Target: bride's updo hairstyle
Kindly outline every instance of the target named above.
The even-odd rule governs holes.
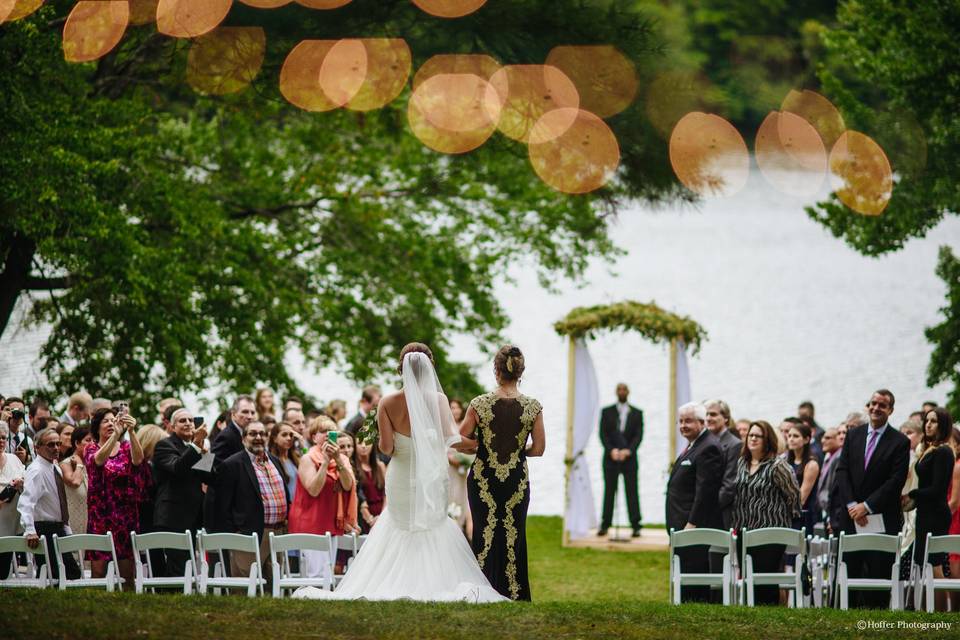
[[[399,360],[398,373],[402,374],[403,368],[403,362],[406,355],[410,353],[421,353],[425,354],[431,363],[435,365],[434,358],[431,350],[426,344],[418,342],[412,342],[403,347],[400,353]]]
[[[513,345],[504,345],[498,352],[494,358],[494,369],[499,380],[506,381],[515,381],[520,379],[525,369],[524,357],[520,349]]]

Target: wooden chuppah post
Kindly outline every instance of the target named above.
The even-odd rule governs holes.
[[[567,396],[567,417],[565,467],[565,482],[562,539],[563,546],[569,546],[569,533],[565,525],[566,507],[569,496],[569,484],[573,461],[574,437],[575,389],[575,337],[571,334],[568,338],[568,373]]]
[[[677,454],[677,361],[678,350],[676,337],[670,341],[669,388],[668,428],[669,440],[669,464],[676,460]]]

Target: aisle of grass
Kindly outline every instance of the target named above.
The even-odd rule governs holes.
[[[477,606],[410,603],[328,602],[164,595],[107,594],[99,591],[36,591],[0,592],[4,608],[0,624],[0,638],[222,638],[233,640],[288,638],[386,638],[408,640],[412,638],[528,639],[537,638],[717,638],[795,638],[876,637],[877,631],[856,629],[857,620],[919,622],[960,621],[959,615],[819,610],[802,611],[777,608],[752,609],[699,605],[672,606],[666,603],[667,570],[666,553],[635,553],[564,549],[559,546],[560,523],[558,518],[530,518],[528,530],[532,587],[535,602]],[[958,624],[950,631],[892,630],[895,637],[957,637]]]

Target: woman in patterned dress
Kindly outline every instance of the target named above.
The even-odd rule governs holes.
[[[84,462],[88,475],[88,515],[87,532],[93,534],[112,532],[118,563],[118,572],[126,579],[124,589],[133,589],[133,567],[130,531],[140,531],[140,504],[147,495],[152,478],[138,438],[133,428],[137,422],[128,414],[117,416],[112,408],[102,408],[97,411],[91,420],[90,427],[95,443],[88,446],[84,454]],[[108,552],[88,551],[93,577],[104,577],[110,556]],[[129,441],[122,440],[125,432],[129,433]]]
[[[770,527],[789,528],[796,517],[800,515],[800,488],[795,474],[785,459],[777,455],[778,447],[778,437],[770,424],[763,420],[751,422],[737,467],[736,493],[734,503],[733,526],[737,531]],[[784,545],[766,545],[750,548],[755,572],[779,572],[783,566],[785,549]],[[779,589],[775,586],[757,586],[755,590],[755,604],[779,604]]]
[[[519,348],[509,345],[501,348],[494,359],[494,371],[498,384],[497,389],[471,400],[461,428],[461,435],[466,438],[475,438],[478,443],[477,455],[467,479],[467,491],[473,522],[472,546],[481,568],[495,590],[514,600],[531,600],[527,567],[526,528],[525,524],[530,495],[526,457],[543,456],[545,445],[545,435],[541,404],[535,399],[519,394],[518,385],[525,368],[523,355]]]

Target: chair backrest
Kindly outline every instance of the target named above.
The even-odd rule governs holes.
[[[56,552],[58,556],[65,553],[89,551],[96,551],[114,553],[112,533],[109,532],[105,534],[77,534],[55,537],[56,545]]]
[[[16,552],[17,553],[27,553],[35,555],[45,555],[45,545],[40,544],[35,548],[30,548],[27,544],[25,536],[4,536],[0,538],[0,553]]]
[[[771,527],[749,530],[744,530],[741,534],[744,550],[750,547],[769,545],[786,545],[785,553],[805,553],[806,541],[803,530],[779,527]]]
[[[336,544],[337,551],[347,551],[354,555],[356,554],[359,548],[358,539],[357,534],[354,533],[350,534],[340,535],[334,537]]]
[[[281,552],[304,550],[315,551],[330,551],[333,545],[332,541],[332,537],[330,533],[322,534],[306,534],[300,533],[292,534],[276,535],[271,532],[269,536],[271,556]]]
[[[203,531],[198,535],[200,550],[201,553],[215,551],[228,550],[255,553],[259,552],[259,539],[256,533],[247,535],[232,533],[207,533]]]
[[[839,542],[838,561],[842,563],[844,554],[861,551],[874,551],[894,554],[895,558],[899,557],[901,536],[875,533],[853,534],[848,536],[845,532],[841,532]]]
[[[731,532],[717,529],[705,528],[696,528],[678,531],[670,530],[670,545],[671,549],[693,546],[704,545],[723,547],[729,547],[732,537]]]
[[[926,549],[927,559],[931,554],[940,553],[949,553],[960,554],[960,535],[949,535],[935,536],[928,534]]]
[[[168,549],[189,551],[193,552],[193,546],[191,536],[189,530],[183,533],[163,532],[144,533],[140,534],[131,531],[131,537],[132,545],[135,551],[147,551],[153,549]]]

